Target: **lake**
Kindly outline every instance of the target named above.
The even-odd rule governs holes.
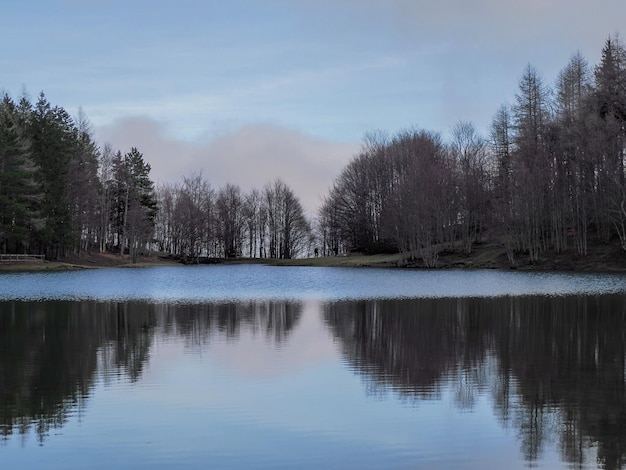
[[[533,273],[490,271],[435,271],[218,265],[0,275],[0,460],[3,468],[292,468],[437,469],[460,468],[626,468],[626,275]]]

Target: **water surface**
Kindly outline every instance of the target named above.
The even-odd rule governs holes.
[[[626,297],[621,276],[599,276],[447,271],[434,273],[414,271],[233,267],[118,269],[44,275],[1,275],[0,281],[0,399],[0,458],[5,468],[465,468],[626,468]],[[445,296],[444,281],[454,295]],[[100,283],[114,282],[117,290]]]
[[[262,299],[287,300],[317,299],[322,300],[395,298],[443,298],[476,297],[626,293],[626,275],[476,270],[424,270],[288,267],[253,265],[186,266],[145,268],[141,269],[121,268],[29,274],[4,274],[0,279],[0,299],[38,300],[43,299],[68,300],[145,300],[153,302],[195,302]]]

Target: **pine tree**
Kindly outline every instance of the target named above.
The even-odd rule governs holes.
[[[9,252],[16,253],[28,251],[29,234],[36,220],[34,199],[36,190],[33,179],[34,168],[27,156],[26,149],[18,128],[18,121],[17,108],[11,99],[6,94],[0,105],[0,252],[5,253]]]
[[[596,93],[596,110],[599,117],[593,151],[595,158],[596,185],[595,202],[596,223],[603,238],[608,241],[612,235],[610,227],[617,228],[623,243],[626,248],[626,233],[624,229],[626,222],[626,214],[624,213],[625,181],[624,165],[626,138],[626,49],[618,35],[608,38],[603,49],[601,60],[595,71]]]
[[[158,209],[154,185],[149,176],[151,168],[149,164],[144,161],[142,153],[133,147],[131,151],[122,156],[120,152],[115,156],[113,162],[115,180],[114,199],[114,218],[117,230],[118,244],[120,248],[120,254],[124,255],[127,247],[132,262],[136,262],[141,247],[151,240],[153,233],[155,220]]]
[[[613,118],[621,122],[626,121],[626,48],[617,34],[606,40],[605,44],[602,51],[601,61],[595,70],[596,88],[596,92],[600,114],[603,119]]]
[[[44,220],[44,227],[38,235],[40,250],[44,252],[49,259],[55,259],[66,254],[66,250],[73,245],[72,220],[70,206],[67,193],[69,164],[74,151],[76,142],[73,133],[73,123],[69,115],[63,108],[51,106],[42,92],[32,114],[31,129],[33,162],[38,166],[38,181],[43,193],[41,204],[41,213]]]

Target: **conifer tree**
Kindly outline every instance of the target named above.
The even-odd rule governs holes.
[[[33,160],[37,167],[38,180],[43,196],[41,203],[41,214],[45,224],[38,235],[40,249],[50,260],[66,255],[66,251],[73,243],[73,237],[71,213],[67,190],[69,162],[75,149],[75,140],[73,134],[73,121],[63,108],[51,106],[42,91],[32,113],[31,126],[32,150]]]
[[[130,152],[123,155],[119,151],[114,158],[113,163],[115,178],[115,191],[114,218],[117,228],[118,245],[120,249],[120,254],[124,255],[127,249],[132,262],[136,262],[140,249],[152,240],[155,219],[157,212],[157,200],[153,183],[149,176],[151,166],[143,160],[143,155],[137,148],[133,147]]]
[[[21,138],[18,123],[17,107],[6,94],[0,104],[0,253],[18,253],[27,252],[30,233],[36,223],[35,200],[34,167],[28,158],[25,145]]]

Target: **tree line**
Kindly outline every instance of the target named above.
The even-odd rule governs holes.
[[[153,225],[157,210],[157,202],[154,184],[149,176],[150,167],[136,147],[124,154],[107,145],[101,150],[94,141],[88,120],[81,110],[76,121],[61,107],[51,105],[42,91],[34,105],[24,96],[16,103],[6,93],[0,104],[0,252],[42,254],[48,259],[56,259],[80,254],[82,250],[98,249],[102,251],[114,248],[136,260],[139,252],[152,237]]]
[[[136,147],[125,153],[106,145],[101,149],[95,142],[87,118],[81,110],[75,120],[61,107],[51,105],[42,91],[34,105],[24,95],[17,103],[5,93],[0,105],[0,253],[44,254],[48,260],[79,255],[83,251],[118,252],[136,262],[140,252],[155,248],[188,262],[197,261],[200,256],[293,258],[309,251],[311,230],[299,200],[288,186],[279,179],[246,194],[237,185],[227,184],[216,192],[201,174],[183,178],[181,183],[156,186],[150,177],[151,166]]]
[[[97,383],[125,377],[132,382],[140,380],[150,357],[155,335],[178,336],[197,345],[203,345],[218,335],[235,342],[244,331],[250,331],[267,341],[279,345],[286,341],[300,321],[303,307],[300,303],[275,301],[185,305],[132,302],[127,303],[91,301],[75,302],[35,302],[11,301],[0,303],[0,423],[0,443],[6,445],[12,435],[25,435],[32,431],[41,445],[54,429],[62,428],[71,417],[86,410]]]
[[[101,149],[94,140],[87,118],[81,111],[75,120],[61,107],[51,105],[42,92],[34,105],[25,96],[15,102],[6,93],[0,104],[0,252],[45,254],[48,259],[78,255],[84,250],[115,251],[136,261],[139,252],[153,248],[192,263],[200,257],[229,257],[288,258],[310,255],[319,248],[324,256],[356,251],[367,253],[398,252],[429,267],[436,266],[441,252],[461,250],[470,255],[476,244],[487,237],[502,243],[512,266],[523,258],[535,263],[542,252],[587,254],[590,243],[607,243],[616,238],[626,251],[626,194],[624,160],[626,140],[626,48],[617,34],[606,39],[599,64],[593,68],[579,53],[573,55],[550,88],[531,64],[522,73],[514,103],[502,105],[493,118],[489,136],[482,136],[470,122],[458,121],[446,142],[440,134],[420,129],[406,129],[391,136],[379,131],[367,134],[360,152],[344,168],[326,194],[314,224],[306,218],[297,195],[280,178],[248,193],[230,182],[215,191],[203,174],[191,174],[180,182],[156,186],[150,177],[150,166],[136,147],[125,153],[106,145]]]
[[[221,258],[241,257],[287,259],[310,254],[313,245],[311,225],[305,216],[301,203],[292,190],[282,180],[277,179],[265,185],[262,190],[254,189],[246,193],[237,185],[229,183],[215,191],[201,173],[182,178],[182,182],[174,184],[169,183],[161,185],[157,191],[160,210],[156,220],[155,239],[160,251],[178,257],[185,262],[196,262],[200,257]]]
[[[548,87],[532,64],[525,67],[513,104],[501,106],[494,116],[488,138],[481,136],[471,123],[459,121],[453,128],[448,143],[439,134],[418,129],[404,130],[391,137],[381,132],[368,135],[359,154],[343,169],[326,196],[319,214],[319,238],[325,255],[353,250],[365,252],[401,251],[409,259],[422,261],[425,266],[436,266],[439,254],[444,251],[461,249],[469,254],[477,242],[487,235],[501,241],[505,247],[509,261],[513,266],[522,256],[535,263],[541,252],[551,251],[557,253],[570,249],[580,256],[586,255],[590,241],[605,243],[616,237],[626,251],[626,193],[624,167],[626,125],[626,49],[618,35],[606,39],[599,65],[594,68],[577,52],[559,74],[554,87]]]
[[[357,301],[332,302],[324,305],[324,319],[350,366],[363,377],[366,388],[374,395],[398,394],[405,402],[418,404],[423,400],[441,399],[442,391],[448,387],[459,410],[472,410],[486,394],[495,416],[503,427],[516,435],[523,456],[529,465],[535,464],[550,444],[555,445],[563,462],[574,466],[583,463],[607,469],[624,469],[626,450],[623,443],[626,432],[626,390],[625,373],[626,337],[622,334],[626,321],[623,296],[524,297],[480,299],[476,298]]]

